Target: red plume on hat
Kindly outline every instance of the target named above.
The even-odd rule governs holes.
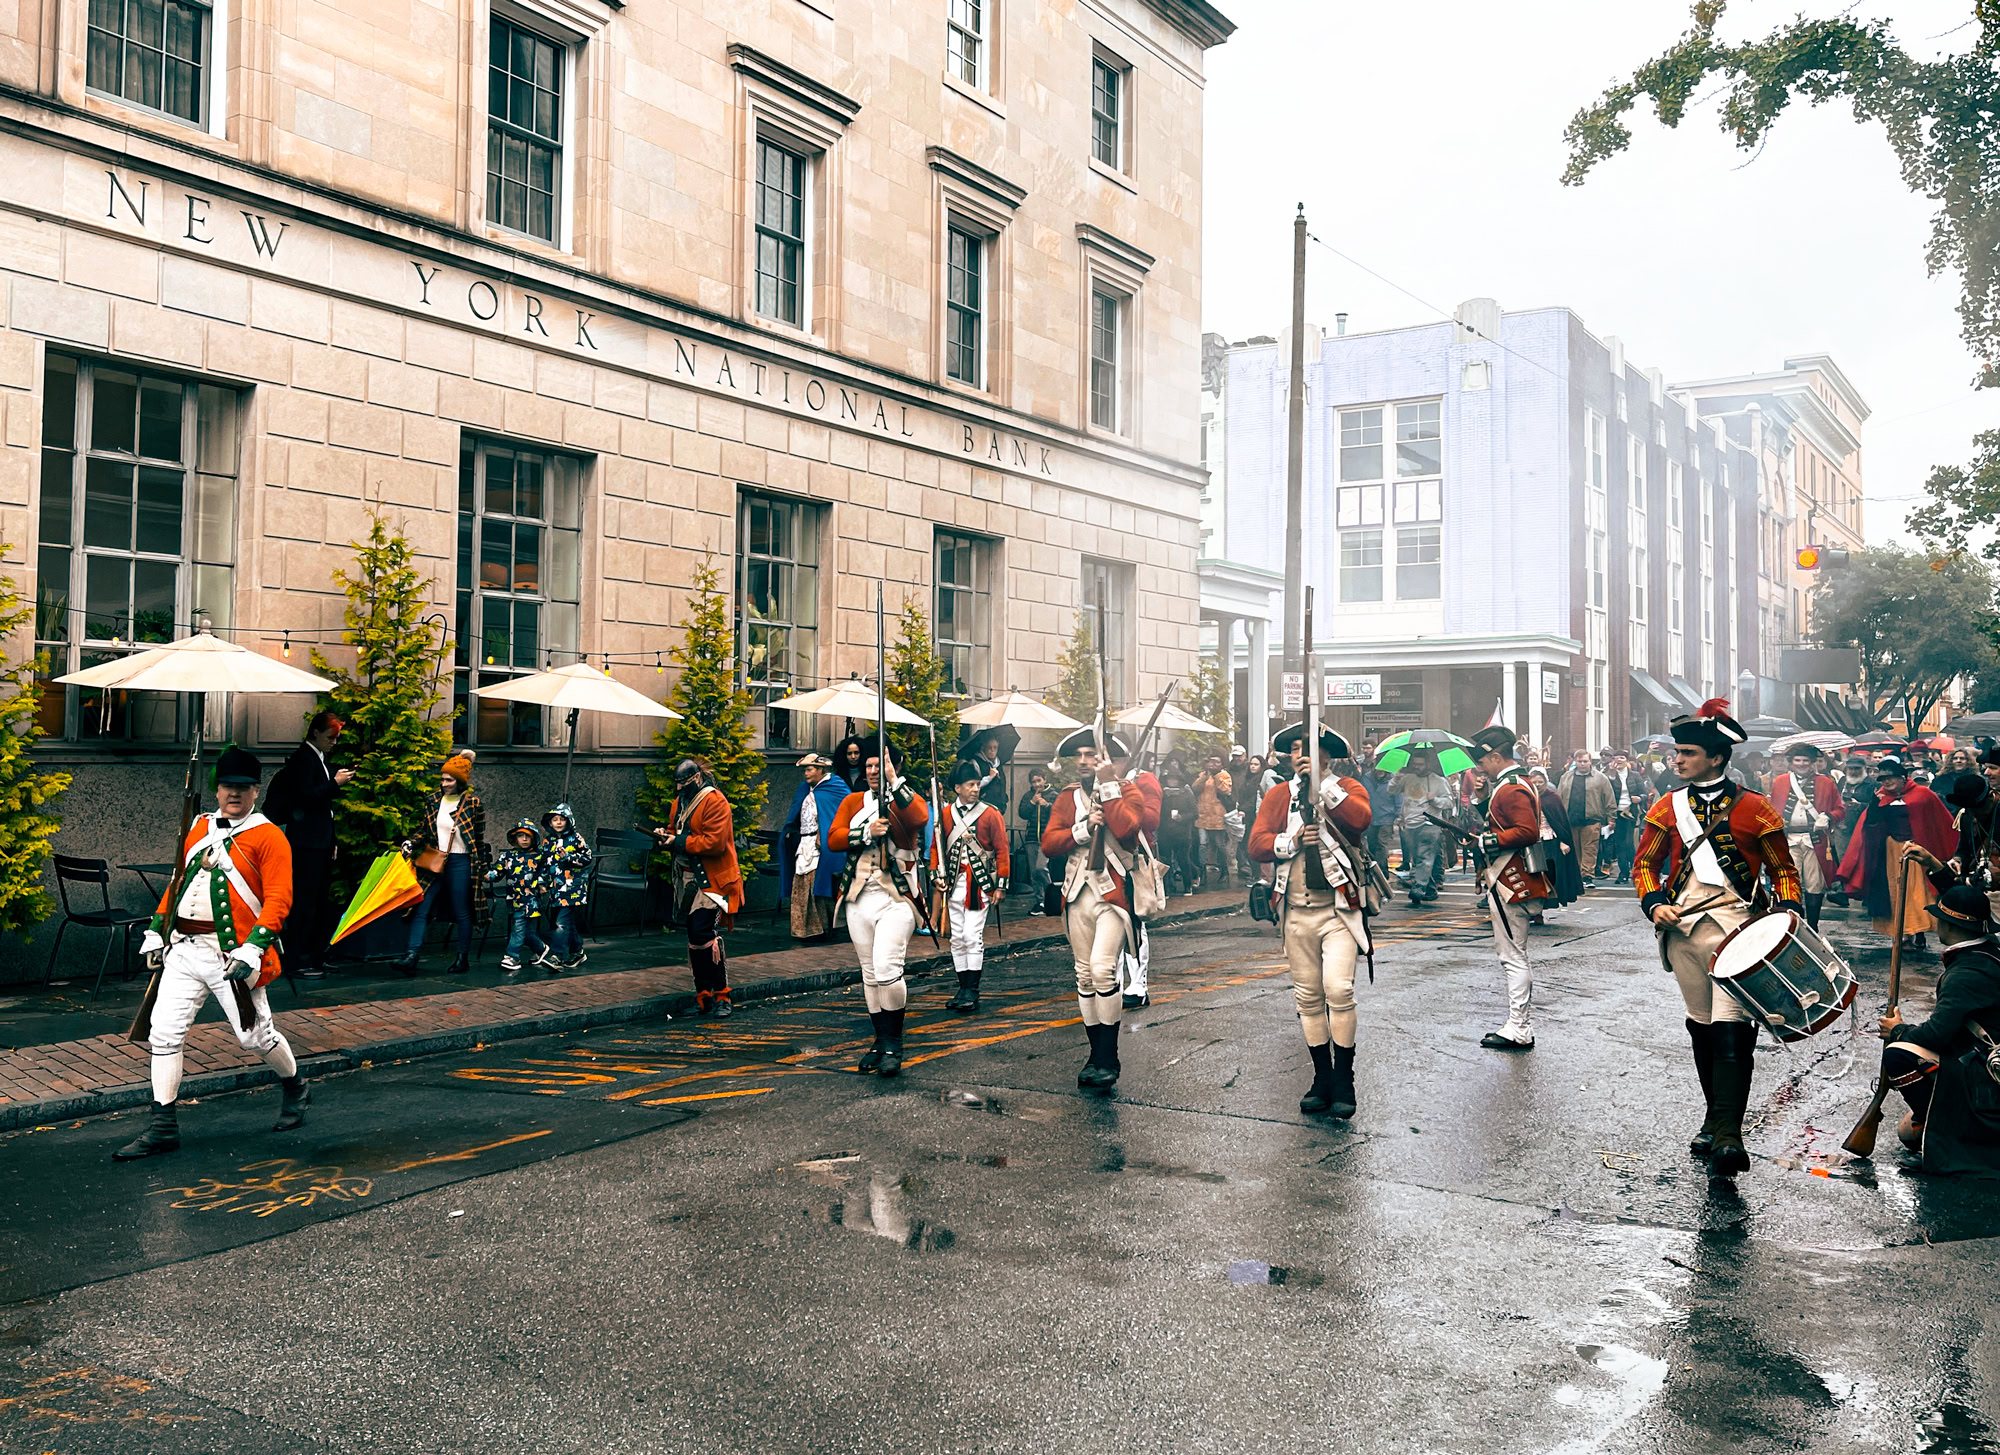
[[[1699,747],[1712,754],[1720,754],[1747,740],[1749,734],[1729,714],[1729,702],[1719,698],[1705,701],[1694,716],[1677,720],[1669,726],[1675,742]]]
[[[1708,699],[1701,705],[1696,714],[1697,717],[1712,719],[1728,715],[1730,706],[1727,699]]]

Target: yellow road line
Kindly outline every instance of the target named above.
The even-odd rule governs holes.
[[[532,1140],[552,1134],[552,1128],[505,1138],[495,1142],[457,1152],[405,1163],[387,1170],[391,1173],[400,1173],[431,1165],[473,1160],[481,1153],[509,1145]]]
[[[772,1087],[759,1087],[697,1094],[655,1099],[640,1104],[650,1106],[664,1105],[696,1101],[758,1095],[774,1090]]]

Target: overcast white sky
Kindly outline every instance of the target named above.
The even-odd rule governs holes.
[[[1686,29],[1686,0],[1413,0],[1386,6],[1342,0],[1220,0],[1240,29],[1207,60],[1204,326],[1234,339],[1279,331],[1289,316],[1291,214],[1302,200],[1314,233],[1444,311],[1466,297],[1493,296],[1507,309],[1567,304],[1595,334],[1621,336],[1632,364],[1661,367],[1669,381],[1780,367],[1786,355],[1829,351],[1874,411],[1862,434],[1869,540],[1895,537],[1932,464],[1965,460],[1975,431],[2000,426],[2000,391],[1973,392],[1974,363],[1958,336],[1956,276],[1927,277],[1922,259],[1933,204],[1906,191],[1879,128],[1856,125],[1845,106],[1792,109],[1754,161],[1719,132],[1712,101],[1670,133],[1642,114],[1631,151],[1600,166],[1580,189],[1560,186],[1563,129],[1576,110]],[[1308,247],[1308,318],[1328,328],[1343,309],[1353,332],[1435,320],[1438,315],[1318,247]],[[1886,16],[1921,55],[1964,45],[1971,0],[1858,0],[1857,14]],[[1829,0],[1735,0],[1731,32],[1758,35],[1798,13],[1834,14]]]

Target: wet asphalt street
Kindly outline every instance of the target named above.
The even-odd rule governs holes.
[[[0,1451],[198,1455],[733,1451],[1980,1451],[2000,1449],[2000,1184],[1942,1184],[1903,1173],[1889,1133],[1876,1165],[1824,1166],[1873,1085],[1873,1046],[1842,1027],[1789,1051],[1759,1047],[1750,1174],[1713,1184],[1683,1150],[1700,1113],[1678,1003],[1627,895],[1597,894],[1535,934],[1539,1048],[1514,1058],[1477,1047],[1503,1014],[1499,973],[1459,890],[1445,914],[1385,920],[1375,984],[1362,986],[1359,1114],[1347,1125],[1297,1113],[1309,1074],[1274,936],[1240,917],[1185,925],[1156,938],[1153,1007],[1127,1018],[1123,1081],[1109,1098],[1074,1088],[1084,1048],[1062,958],[1044,953],[990,963],[986,1014],[948,1018],[940,980],[917,983],[907,1075],[890,1083],[851,1074],[866,1028],[857,990],[756,1005],[729,1022],[642,1023],[364,1070],[318,1084],[308,1127],[274,1136],[270,1090],[187,1106],[179,1155],[119,1166],[107,1154],[137,1128],[132,1114],[0,1139]],[[1880,961],[1862,964],[1864,1007],[1880,1005]]]

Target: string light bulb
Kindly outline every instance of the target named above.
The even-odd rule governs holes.
[[[664,669],[660,654],[656,651],[656,675],[663,675]]]
[[[291,655],[291,648],[289,642],[289,633],[287,630],[284,635],[284,640],[282,648],[282,655],[285,659],[289,659]]]

